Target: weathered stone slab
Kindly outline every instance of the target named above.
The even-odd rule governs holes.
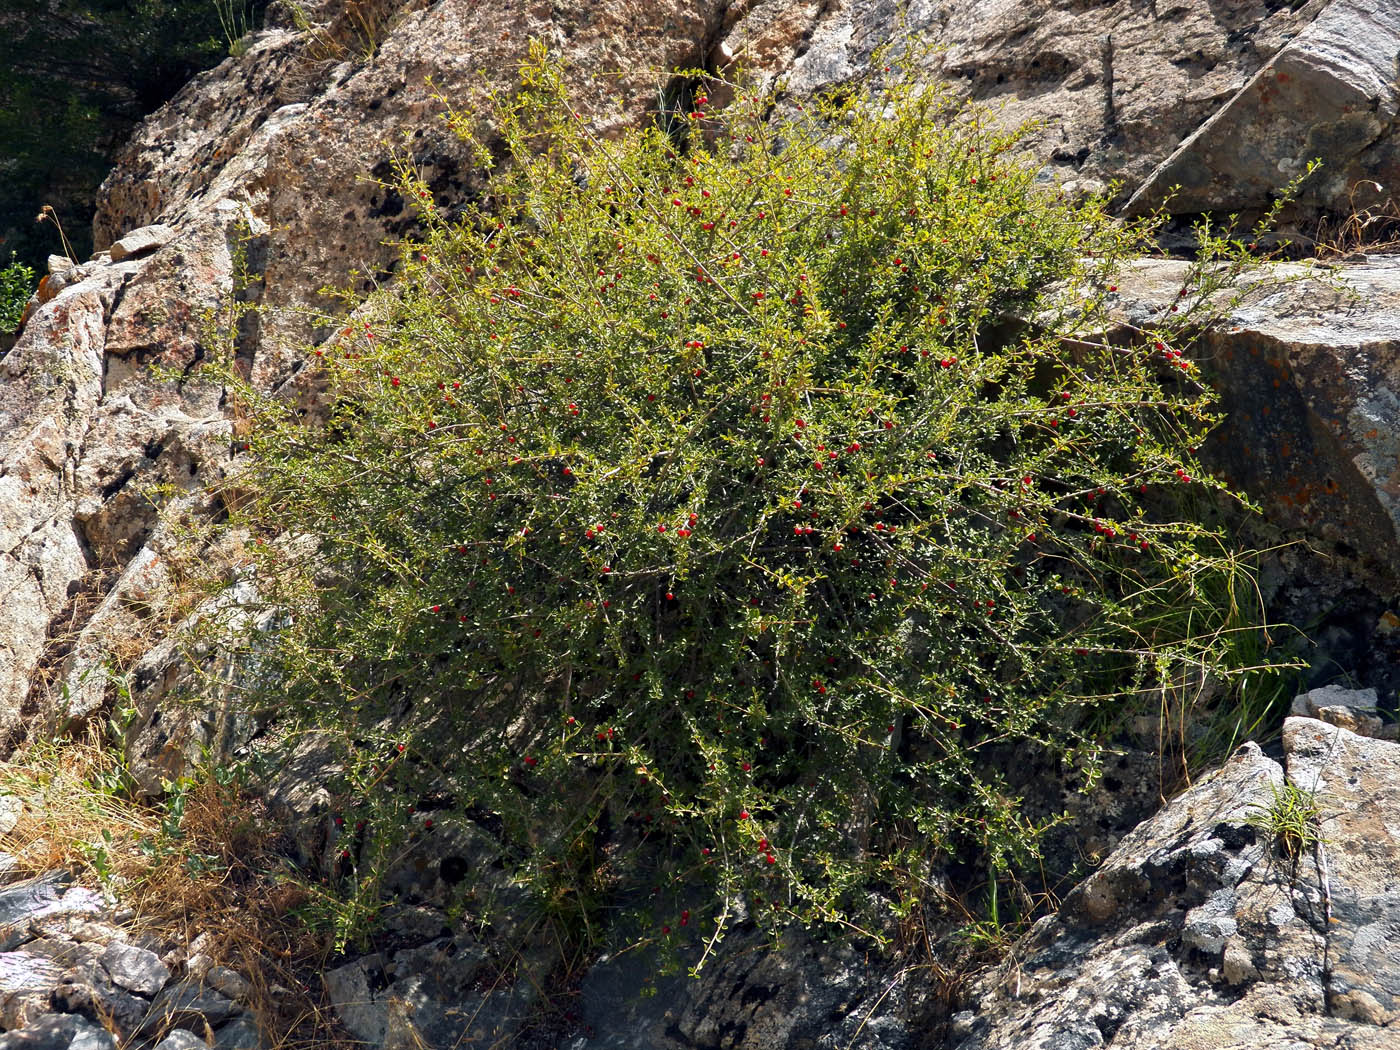
[[[1326,870],[1321,912],[1328,935],[1330,967],[1327,976],[1327,1001],[1333,1015],[1386,1027],[1400,1019],[1400,744],[1371,739],[1312,719],[1289,718],[1283,727],[1290,783],[1315,794],[1321,815],[1322,855]]]
[[[1323,268],[1283,265],[1245,276],[1246,294],[1238,306],[1201,336],[1192,352],[1218,387],[1226,419],[1203,451],[1211,465],[1257,500],[1273,525],[1299,530],[1379,572],[1379,591],[1400,580],[1400,257],[1375,257],[1359,263]],[[1166,320],[1187,279],[1190,264],[1168,260],[1140,260],[1121,273],[1113,314],[1127,326],[1145,328]]]
[[[1354,162],[1384,135],[1393,133],[1400,99],[1394,63],[1400,50],[1400,8],[1388,0],[1334,0],[1149,176],[1126,205],[1131,214],[1147,212],[1169,197],[1172,212],[1224,211],[1260,209],[1313,158],[1326,164],[1317,185],[1304,192],[1315,200],[1342,199],[1360,175]],[[1370,171],[1363,173],[1374,179],[1383,173]]]
[[[155,224],[133,230],[111,244],[108,250],[111,261],[118,262],[134,257],[151,253],[173,240],[176,234],[172,228],[163,224]]]

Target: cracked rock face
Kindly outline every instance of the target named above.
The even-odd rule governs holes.
[[[1136,1050],[1244,1050],[1400,1047],[1393,1023],[1400,1015],[1400,895],[1395,886],[1400,854],[1400,746],[1308,718],[1286,721],[1282,766],[1251,744],[1128,836],[1102,867],[1068,896],[1059,914],[1041,921],[1004,966],[974,989],[970,1008],[954,1018],[957,1050],[1056,1050],[1105,1046]],[[1265,817],[1284,783],[1317,795],[1320,842],[1295,856],[1271,835]]]
[[[1267,204],[1267,194],[1322,148],[1309,107],[1325,92],[1308,79],[1308,91],[1278,100],[1279,122],[1269,130],[1268,149],[1246,148],[1237,96],[1276,61],[1325,62],[1325,42],[1370,25],[1390,25],[1384,0],[1281,2],[1258,0],[1212,3],[1201,0],[990,0],[916,0],[905,7],[906,25],[927,35],[939,48],[925,59],[930,78],[949,81],[966,94],[999,110],[1007,124],[1034,122],[1027,143],[1050,177],[1097,191],[1118,179],[1124,201],[1144,184],[1165,185],[1158,170],[1179,153],[1188,156],[1202,126],[1215,120],[1220,142],[1208,157],[1197,158],[1201,191],[1170,206],[1179,213],[1218,207],[1258,208]],[[800,0],[761,0],[732,6],[722,52],[771,76],[786,74],[790,90],[800,94],[845,82],[868,68],[873,50],[895,36],[903,8],[892,0],[836,0],[827,4]],[[1329,150],[1330,191],[1334,196],[1366,174],[1379,178],[1386,163],[1369,155],[1352,159]],[[1356,73],[1359,94],[1332,102],[1338,112],[1374,92],[1380,110],[1364,126],[1389,129],[1385,100],[1393,93],[1383,80]],[[1329,16],[1339,29],[1315,45],[1295,44],[1333,7],[1349,9],[1350,19]],[[1385,48],[1363,45],[1364,35],[1353,46],[1379,62]],[[1229,181],[1230,172],[1246,168],[1251,178],[1245,186]],[[1286,158],[1286,168],[1263,167]],[[1221,123],[1222,109],[1234,115]]]
[[[1324,161],[1322,176],[1303,190],[1305,202],[1341,202],[1360,180],[1379,180],[1382,187],[1389,186],[1397,174],[1395,144],[1391,141],[1400,104],[1394,73],[1396,53],[1400,51],[1400,8],[1373,0],[1334,0],[1271,57],[1255,75],[1157,167],[1134,194],[1129,211],[1147,211],[1174,195],[1173,211],[1254,209],[1313,159]],[[1361,203],[1371,203],[1384,197],[1368,186]]]
[[[0,623],[0,737],[13,742],[22,725],[31,731],[89,713],[103,704],[109,684],[103,669],[118,642],[140,646],[156,580],[153,576],[169,538],[155,511],[157,486],[192,508],[202,505],[206,485],[222,477],[234,455],[218,386],[196,379],[172,382],[149,372],[149,364],[186,371],[213,349],[204,320],[233,289],[233,259],[256,220],[243,208],[228,203],[160,247],[150,238],[120,263],[103,256],[66,272],[64,288],[34,310],[16,344],[0,362],[0,592],[7,615]]]

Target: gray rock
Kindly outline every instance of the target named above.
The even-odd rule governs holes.
[[[1375,689],[1349,689],[1333,684],[1309,691],[1295,697],[1291,707],[1291,714],[1320,720],[1365,736],[1395,740],[1397,728],[1396,724],[1386,725],[1376,713],[1379,708],[1379,699]]]
[[[1201,0],[1069,4],[1055,0],[1029,0],[991,5],[970,0],[812,4],[794,0],[757,0],[727,23],[721,50],[766,79],[784,76],[791,91],[801,94],[841,84],[867,71],[875,48],[899,37],[901,25],[938,42],[939,49],[926,57],[928,79],[949,82],[957,92],[996,106],[1008,126],[1035,121],[1025,143],[1053,181],[1079,184],[1121,182],[1131,193],[1184,141],[1232,100],[1291,39],[1300,36],[1326,3],[1218,3]],[[1363,158],[1349,173],[1384,171],[1383,160]],[[1296,110],[1295,124],[1309,120],[1308,110]]]
[[[49,1004],[53,992],[63,978],[64,965],[43,955],[20,951],[0,953],[0,1028],[20,1028],[50,1010]]]
[[[268,1044],[264,1039],[259,1028],[250,1018],[237,1018],[215,1030],[214,1050],[263,1050]]]
[[[209,1050],[210,1044],[189,1030],[182,1028],[173,1028],[160,1042],[155,1045],[154,1050]]]
[[[1400,259],[1376,257],[1362,263],[1321,270],[1305,266],[1266,268],[1246,277],[1246,296],[1202,336],[1194,351],[1220,385],[1225,421],[1201,452],[1227,481],[1256,497],[1270,523],[1337,551],[1381,594],[1400,586],[1400,338]],[[1176,301],[1188,271],[1185,262],[1141,259],[1121,273],[1114,315],[1127,327],[1153,323]]]
[[[60,939],[95,945],[100,948],[112,943],[127,943],[127,933],[110,921],[110,915],[97,920],[81,915],[58,915],[31,920],[30,931],[34,937]]]
[[[17,825],[24,808],[23,801],[14,795],[2,795],[0,799],[0,836],[7,835],[14,830]]]
[[[1187,915],[1181,931],[1182,942],[1208,956],[1221,956],[1224,952],[1226,941],[1238,932],[1238,924],[1233,915],[1236,900],[1233,892],[1223,891],[1214,895],[1205,904],[1193,909]]]
[[[373,1047],[382,1046],[388,1025],[387,1004],[377,1002],[371,987],[368,964],[365,960],[358,960],[325,972],[322,976],[324,987],[339,1020],[355,1038]]]
[[[57,908],[63,892],[71,881],[71,876],[64,872],[55,872],[0,888],[0,927],[10,927],[44,914],[50,914]]]
[[[113,1034],[91,1022],[84,1024],[79,1024],[75,1028],[72,1040],[69,1044],[68,1050],[115,1050],[117,1040]]]
[[[443,914],[440,910],[424,907],[408,906],[393,909],[385,918],[386,930],[402,943],[423,943],[441,936],[445,931],[447,924]]]
[[[69,969],[52,992],[50,998],[53,1009],[97,1019],[124,1038],[136,1032],[148,1016],[150,1005],[147,1001],[118,988],[109,981],[99,964],[89,963]]]
[[[918,981],[910,971],[885,970],[846,948],[828,946],[797,932],[790,932],[776,951],[748,933],[732,932],[717,957],[710,959],[697,980],[686,975],[683,967],[699,958],[698,944],[680,946],[681,973],[661,974],[658,957],[650,951],[630,951],[598,960],[582,979],[579,1002],[583,1034],[569,1044],[570,1050],[688,1050],[693,1047],[723,1046],[828,1050],[905,1050],[920,1045],[907,1014]]]
[[[235,971],[225,966],[215,965],[209,967],[203,976],[203,980],[218,992],[234,1000],[245,1001],[252,992],[252,986],[249,981]]]
[[[120,262],[126,259],[148,254],[162,247],[174,238],[175,232],[171,227],[161,224],[156,224],[135,229],[112,243],[108,251],[111,262]]]
[[[151,1004],[147,1019],[141,1027],[142,1032],[148,1034],[158,1031],[169,1025],[201,1030],[207,1025],[218,1026],[242,1011],[232,1000],[189,980],[167,985]]]
[[[61,937],[35,937],[24,943],[22,951],[28,954],[45,957],[64,969],[66,976],[75,972],[98,973],[100,969],[96,962],[101,951],[94,946],[77,942]],[[100,980],[106,981],[106,973],[101,971]]]
[[[0,622],[0,732],[11,735],[20,724],[20,709],[29,692],[29,677],[44,651],[45,630],[71,601],[70,586],[80,586],[89,568],[81,539],[73,527],[71,492],[67,490],[87,426],[80,420],[96,409],[102,395],[102,352],[107,316],[123,275],[107,271],[66,289],[31,314],[17,343],[0,362],[0,553],[0,593],[7,595],[5,617]],[[39,720],[30,719],[27,729],[40,729],[53,712],[45,711]]]
[[[69,1014],[46,1016],[25,1027],[0,1034],[0,1050],[116,1050],[116,1041],[110,1033],[85,1018]]]
[[[1372,739],[1310,719],[1290,718],[1284,724],[1284,738],[1290,781],[1303,790],[1316,793],[1321,816],[1319,861],[1315,866],[1321,892],[1313,906],[1328,932],[1330,963],[1326,977],[1326,1000],[1334,1016],[1387,1027],[1400,1019],[1400,889],[1395,878],[1400,859],[1400,745]]]
[[[148,997],[153,996],[163,988],[170,978],[170,971],[155,953],[132,945],[124,944],[110,944],[102,954],[101,961],[115,985]]]
[[[485,955],[469,951],[459,952],[451,940],[445,939],[428,946],[396,953],[387,959],[380,955],[369,956],[327,972],[322,979],[338,1018],[357,1040],[387,1050],[411,1050],[416,1047],[484,1047],[508,1044],[536,1004],[537,993],[532,982],[523,979],[497,981],[484,993],[474,986]]]

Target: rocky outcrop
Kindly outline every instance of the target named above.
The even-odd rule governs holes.
[[[410,165],[430,184],[436,204],[449,211],[484,185],[462,146],[441,120],[444,99],[461,108],[483,107],[488,92],[510,86],[531,39],[543,40],[577,69],[576,98],[599,132],[636,121],[656,101],[655,71],[701,66],[726,7],[721,1],[647,3],[623,0],[605,5],[491,5],[452,0],[432,4],[379,0],[375,33],[344,42],[334,30],[334,4],[322,4],[327,21],[302,32],[280,28],[259,35],[245,55],[204,76],[149,120],[128,146],[101,192],[94,239],[100,248],[131,228],[159,221],[178,226],[224,197],[247,201],[276,234],[258,268],[270,308],[323,304],[315,290],[344,285],[355,272],[365,284],[385,279],[395,252],[386,242],[414,227],[413,211],[390,185],[393,156]],[[272,382],[285,373],[286,360],[269,352],[252,362],[255,374]],[[272,314],[271,328],[306,335],[306,325]]]
[[[1272,1047],[1384,1048],[1400,1046],[1393,1024],[1400,1014],[1396,964],[1400,909],[1393,883],[1400,852],[1395,813],[1400,801],[1400,747],[1307,718],[1290,718],[1284,728],[1282,765],[1247,744],[1219,771],[1206,778],[1128,836],[1105,864],[1070,894],[1059,913],[1041,921],[1004,966],[977,987],[967,1010],[954,1017],[957,1050],[1054,1050],[1095,1047],[1260,1050]],[[1276,815],[1289,787],[1316,807],[1315,841],[1299,841],[1280,834]]]
[[[1362,177],[1390,186],[1400,145],[1386,47],[1397,26],[1386,0],[1147,0],[1010,2],[854,0],[620,0],[584,5],[364,0],[358,26],[334,0],[323,0],[304,25],[285,16],[147,120],[105,184],[90,262],[55,261],[16,344],[0,358],[0,739],[92,716],[121,695],[136,718],[127,733],[139,784],[152,793],[200,753],[250,733],[218,711],[177,715],[174,700],[194,677],[227,681],[242,671],[214,640],[186,643],[177,630],[201,609],[184,587],[185,528],[222,512],[209,488],[240,466],[243,447],[219,386],[202,378],[201,363],[221,353],[263,390],[300,396],[304,341],[324,335],[322,286],[392,281],[393,239],[413,230],[413,212],[388,184],[394,155],[422,174],[444,215],[482,191],[483,180],[443,124],[438,93],[469,109],[510,81],[531,37],[541,38],[573,64],[580,109],[602,135],[641,120],[654,102],[657,69],[679,95],[689,87],[675,67],[749,68],[797,96],[850,82],[904,26],[929,33],[943,46],[920,61],[1011,121],[1040,120],[1025,141],[1050,180],[1090,193],[1117,179],[1138,208],[1181,181],[1174,209],[1259,208],[1316,152],[1327,150],[1327,175],[1305,192],[1299,221],[1340,205]],[[957,1020],[957,1042],[968,1050],[998,1047],[1384,1046],[1400,992],[1392,963],[1395,904],[1383,872],[1394,863],[1395,746],[1304,718],[1289,722],[1283,768],[1252,748],[1133,834]],[[1400,578],[1400,264],[1375,258],[1247,297],[1199,343],[1230,414],[1212,455],[1282,529],[1328,545],[1389,595]],[[696,981],[659,979],[651,956],[604,959],[585,976],[566,1044],[577,1050],[738,1046],[894,1049],[921,1045],[909,973],[879,976],[853,955],[801,941],[782,955],[759,955],[740,939]],[[107,1047],[113,1039],[98,1013],[143,1046],[256,1045],[256,1032],[234,1001],[184,965],[115,935],[89,941],[49,931],[3,941],[0,967],[1,1046]],[[326,981],[347,1026],[370,1045],[485,1045],[535,1022],[534,972],[487,992],[494,971],[479,941],[438,921],[453,858],[475,858],[444,823],[433,840],[442,857],[414,856],[400,927],[375,957],[342,961]],[[1324,790],[1321,849],[1289,857],[1257,822],[1285,783]],[[1186,264],[1150,261],[1123,277],[1115,309],[1127,326],[1160,319],[1179,295]],[[1299,712],[1369,731],[1371,713],[1329,695],[1310,698]],[[234,621],[256,582],[241,577],[221,611]],[[237,568],[234,545],[200,556]],[[45,909],[74,892],[31,890]],[[643,984],[659,994],[618,1007]]]
[[[156,508],[212,513],[204,493],[233,460],[232,425],[223,412],[219,386],[182,376],[215,350],[218,308],[234,291],[234,260],[255,220],[243,207],[225,202],[157,251],[156,238],[140,232],[141,248],[117,263],[104,256],[56,275],[49,300],[36,306],[17,343],[0,363],[0,585],[7,615],[0,623],[0,734],[11,739],[24,719],[32,730],[91,713],[107,698],[111,674],[121,671],[159,636],[161,580],[169,574],[161,559],[173,544]],[[150,371],[154,363],[170,370],[174,379]]]
[[[578,87],[600,131],[637,119],[649,104],[651,69],[698,65],[724,5],[622,3],[563,14],[446,0],[431,7],[384,2],[377,40],[347,44],[327,26],[262,32],[244,54],[200,78],[143,126],[105,186],[95,230],[101,252],[92,261],[49,276],[18,341],[0,363],[0,608],[0,740],[93,713],[120,687],[131,691],[147,722],[180,679],[179,650],[135,666],[169,631],[178,578],[173,522],[216,514],[204,491],[239,461],[220,387],[197,376],[199,363],[215,353],[228,355],[265,390],[282,385],[302,359],[290,340],[310,334],[300,309],[318,302],[318,288],[343,283],[353,270],[380,280],[393,252],[385,242],[412,223],[403,200],[365,173],[388,174],[388,157],[398,149],[425,174],[445,209],[479,188],[453,136],[439,120],[438,91],[466,105],[511,82],[531,36],[542,36],[581,69],[627,70],[623,78],[583,77]],[[213,732],[186,725],[180,734],[137,732],[143,751],[168,756],[196,751]],[[259,301],[269,308],[260,317],[242,316],[236,304]],[[156,765],[146,780],[172,770]]]
[[[732,7],[722,52],[770,76],[786,75],[788,88],[799,95],[843,83],[867,68],[874,50],[898,36],[901,22],[938,45],[925,61],[931,79],[949,80],[970,96],[996,107],[1008,123],[1033,122],[1027,142],[1049,178],[1097,191],[1117,181],[1119,198],[1137,212],[1162,204],[1174,184],[1182,187],[1167,204],[1175,214],[1213,210],[1257,212],[1313,157],[1325,160],[1325,172],[1305,189],[1299,216],[1305,226],[1319,214],[1388,200],[1397,175],[1394,141],[1397,95],[1393,77],[1397,15],[1386,0],[1208,3],[1195,0],[1128,0],[1093,4],[1056,0],[990,4],[937,0],[909,4],[840,2],[824,4],[766,0]],[[1351,190],[1360,183],[1379,182],[1381,187],[1353,196]]]

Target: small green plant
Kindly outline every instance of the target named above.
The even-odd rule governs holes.
[[[1289,781],[1278,785],[1273,785],[1270,803],[1259,807],[1260,812],[1250,815],[1250,823],[1262,830],[1273,844],[1290,861],[1295,861],[1306,851],[1321,841],[1319,826],[1321,815],[1316,792],[1301,788]]]
[[[678,135],[656,127],[603,141],[571,109],[565,70],[535,47],[517,92],[494,97],[491,122],[453,112],[448,121],[494,173],[490,196],[449,221],[406,160],[395,188],[417,208],[423,234],[404,246],[395,290],[346,298],[354,318],[305,355],[327,392],[310,426],[303,405],[228,378],[250,427],[233,519],[282,626],[250,641],[272,694],[248,687],[250,703],[275,702],[309,729],[339,727],[373,857],[394,857],[418,798],[490,831],[507,862],[548,908],[579,906],[576,929],[591,930],[602,887],[650,886],[639,936],[709,950],[744,915],[772,929],[794,920],[876,932],[910,900],[938,894],[908,881],[950,856],[973,857],[996,874],[1033,858],[1044,825],[1027,819],[995,756],[1028,751],[1095,753],[1096,712],[1194,675],[1232,672],[1212,602],[1236,570],[1223,532],[1181,508],[1228,497],[1193,456],[1215,419],[1210,392],[1181,350],[1191,302],[1133,346],[1090,342],[1118,267],[1147,243],[1148,228],[1115,223],[1096,199],[1074,205],[1042,190],[1007,132],[896,66],[841,97],[803,103],[786,119],[744,84],[714,85],[735,100],[721,112],[698,90]],[[373,862],[356,861],[351,900],[376,877]],[[704,910],[683,903],[697,884],[712,891]]]
[[[35,287],[35,272],[31,267],[17,260],[12,252],[9,265],[0,270],[0,334],[13,332],[18,328],[26,304]]]

